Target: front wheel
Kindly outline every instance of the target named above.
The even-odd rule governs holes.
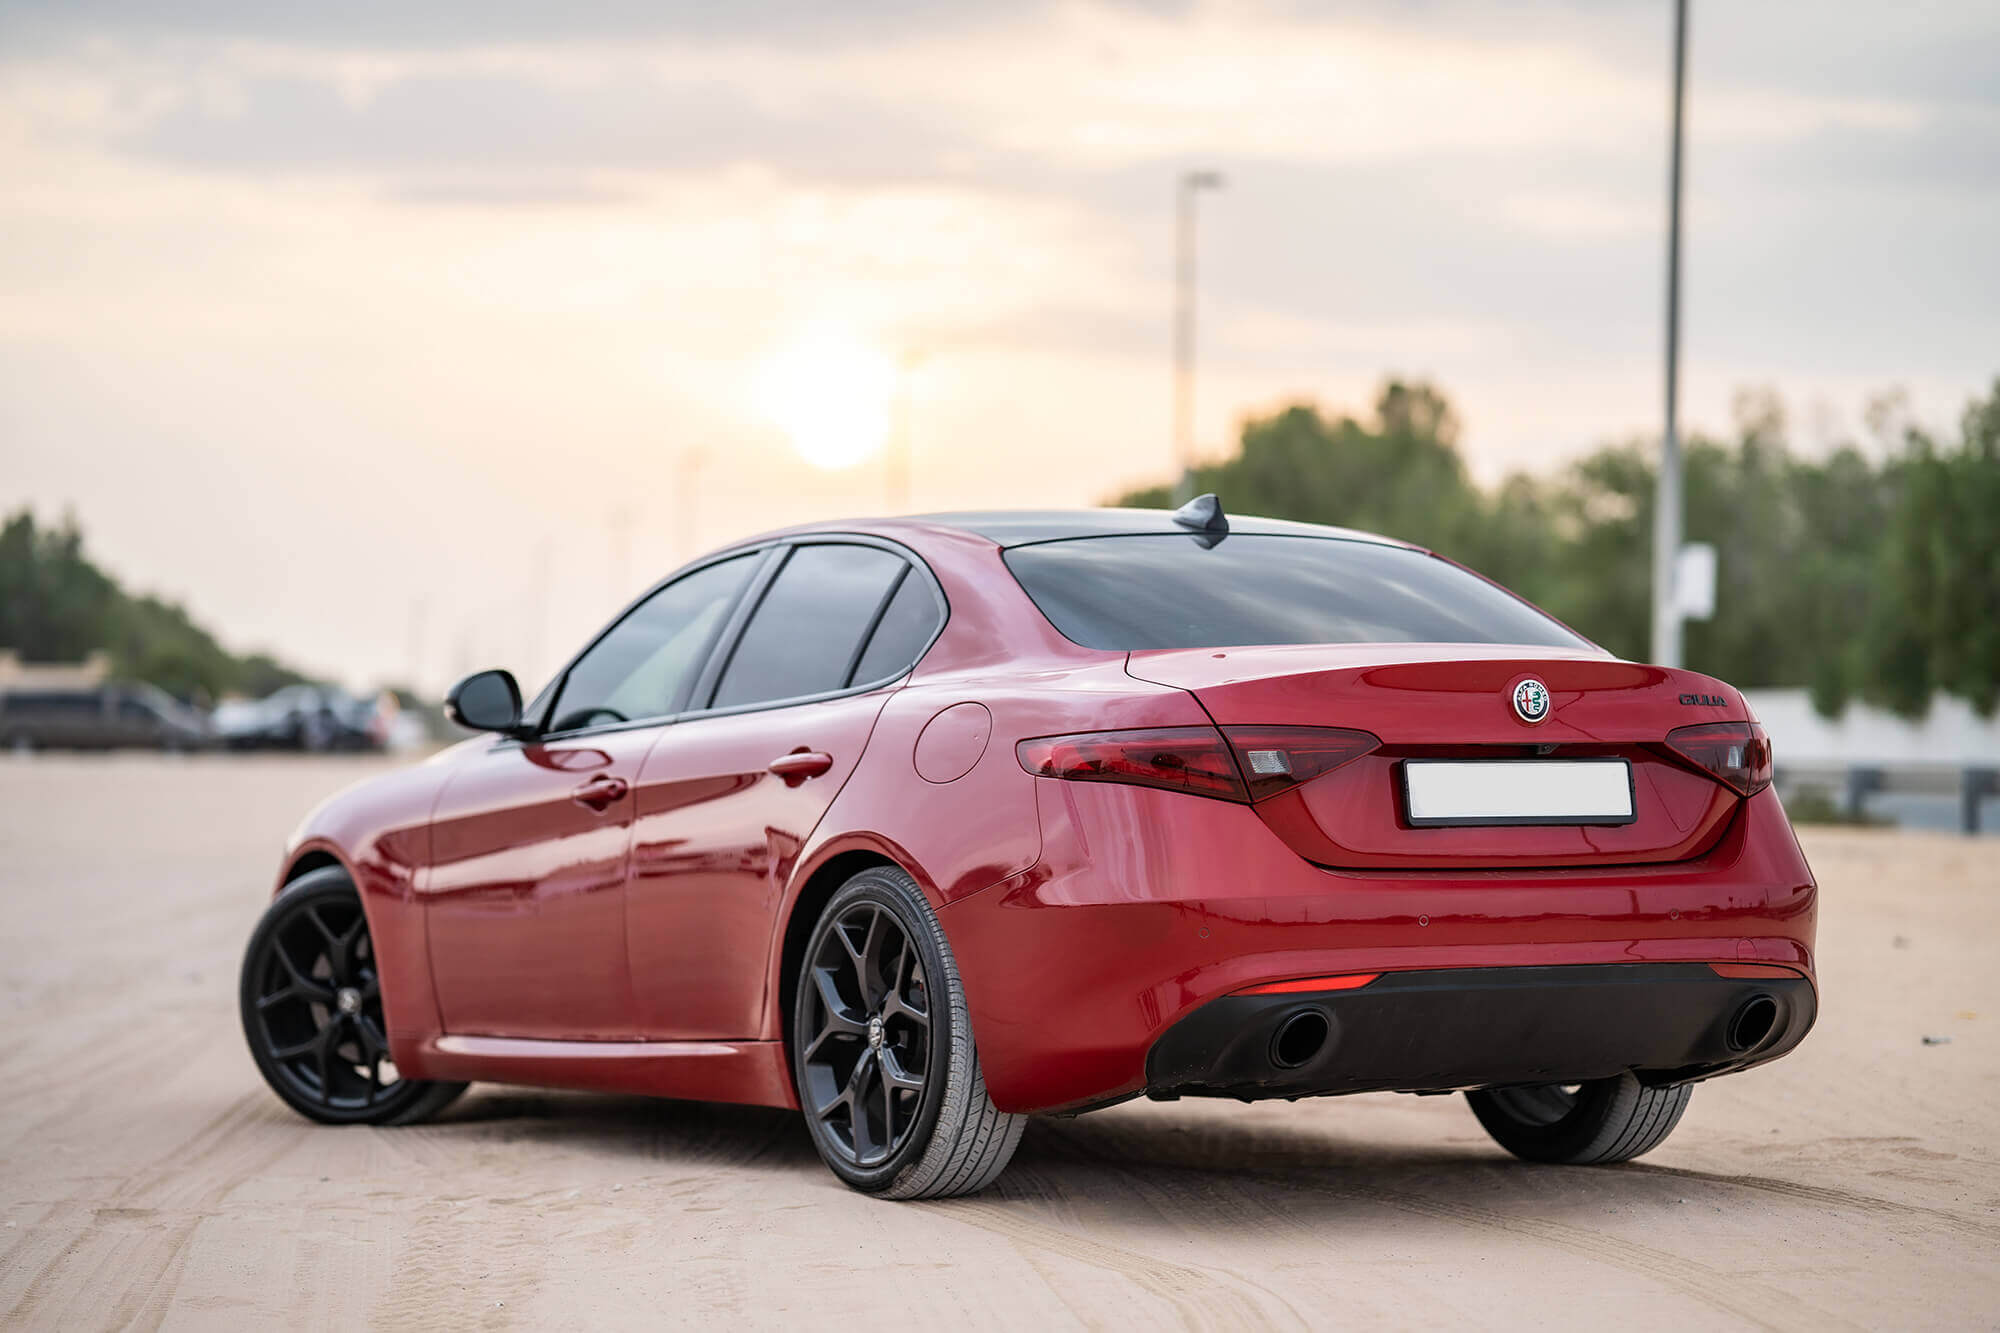
[[[375,954],[359,895],[344,869],[330,866],[301,877],[280,892],[252,933],[239,981],[241,1018],[252,1056],[268,1084],[285,1102],[310,1119],[336,1124],[402,1124],[430,1118],[456,1098],[467,1085],[400,1078],[390,1059]]]
[[[792,1050],[796,1085],[815,1146],[833,1172],[856,1190],[897,1199],[950,1197],[978,1192],[999,1176],[1017,1147],[1027,1117],[997,1111],[988,1096],[973,1040],[966,1000],[947,939],[913,879],[899,869],[878,866],[855,875],[827,903],[809,939],[793,1007]]]
[[[1472,1110],[1493,1139],[1516,1156],[1535,1162],[1586,1165],[1617,1163],[1635,1158],[1663,1143],[1680,1120],[1692,1092],[1691,1084],[1665,1088],[1647,1087],[1629,1072],[1616,1077],[1575,1085],[1546,1085],[1488,1089],[1465,1093]]]

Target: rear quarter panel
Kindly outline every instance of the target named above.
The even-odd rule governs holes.
[[[792,873],[770,940],[766,1037],[782,1036],[783,945],[801,891],[830,860],[861,850],[890,860],[908,870],[936,910],[1009,879],[1034,866],[1042,853],[1035,783],[1016,758],[1015,743],[1028,737],[1107,728],[1207,724],[1206,715],[1187,691],[1131,678],[1125,670],[1125,654],[1083,649],[1058,635],[1012,579],[995,544],[967,533],[910,533],[909,542],[937,576],[950,608],[945,628],[905,685],[885,705],[856,771],[811,836]],[[985,708],[991,724],[983,749],[962,775],[947,781],[930,781],[918,772],[916,750],[926,727],[946,711],[969,702]]]

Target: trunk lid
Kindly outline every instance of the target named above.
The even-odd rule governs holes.
[[[1693,723],[1751,719],[1735,689],[1698,673],[1624,662],[1597,651],[1480,644],[1358,644],[1132,652],[1126,669],[1135,678],[1189,690],[1219,726],[1338,726],[1371,732],[1382,747],[1330,773],[1256,804],[1258,815],[1300,856],[1324,866],[1426,868],[1631,864],[1685,859],[1707,850],[1722,832],[1740,799],[1728,787],[1672,756],[1663,743],[1670,730]],[[1631,823],[1413,827],[1404,806],[1402,763],[1423,760],[1624,759],[1632,768]],[[1547,713],[1539,723],[1525,722],[1514,706],[1515,687],[1531,677],[1547,687]]]

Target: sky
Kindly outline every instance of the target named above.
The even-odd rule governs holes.
[[[437,690],[462,671],[499,664],[538,680],[632,595],[694,553],[762,528],[895,506],[882,444],[905,403],[911,510],[1087,504],[1169,476],[1173,182],[1191,168],[1225,175],[1199,202],[1199,450],[1223,456],[1244,418],[1299,399],[1362,413],[1385,374],[1428,376],[1455,400],[1475,473],[1551,469],[1599,444],[1659,430],[1671,20],[1668,0],[1521,3],[746,3],[268,5],[254,0],[0,2],[0,509],[74,510],[98,556],[129,586],[178,598],[236,649],[263,648],[356,685],[397,678]],[[1682,414],[1694,429],[1726,430],[1739,387],[1776,387],[1805,449],[1857,435],[1869,395],[1900,385],[1918,419],[1946,426],[2000,366],[2000,5],[1694,2],[1690,33]]]

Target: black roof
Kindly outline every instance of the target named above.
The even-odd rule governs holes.
[[[907,521],[966,531],[986,538],[1004,547],[1096,536],[1151,535],[1189,535],[1189,529],[1174,522],[1172,511],[1124,508],[1062,510],[1007,510],[952,512],[908,516]],[[1409,545],[1391,538],[1339,527],[1230,514],[1227,521],[1232,534],[1300,536],[1363,541],[1386,545]]]

